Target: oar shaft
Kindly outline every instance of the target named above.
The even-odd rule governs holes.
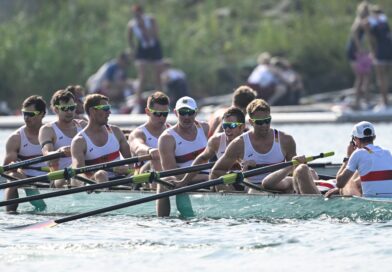
[[[44,156],[37,157],[30,159],[22,161],[7,165],[2,167],[3,171],[8,171],[16,169],[33,164],[37,163],[51,160],[60,158],[60,157],[64,156],[64,153],[62,152],[57,152],[59,153],[54,153]]]
[[[67,222],[94,215],[128,207],[156,200],[163,198],[168,197],[187,192],[204,188],[207,188],[211,186],[215,186],[224,183],[222,178],[212,180],[208,181],[172,190],[150,196],[127,202],[95,210],[83,213],[62,218],[54,221],[58,224]]]
[[[36,182],[50,182],[51,180],[48,175],[41,175],[43,176],[39,176],[25,179],[17,180],[8,183],[4,183],[0,184],[0,189],[3,189],[18,186],[29,184]]]
[[[0,207],[5,206],[27,202],[35,200],[50,198],[71,194],[99,189],[107,188],[120,185],[124,185],[132,182],[137,179],[141,176],[143,181],[148,181],[149,177],[153,177],[153,173],[143,173],[143,174],[131,177],[128,177],[111,181],[99,183],[91,185],[80,187],[73,188],[66,190],[61,190],[47,193],[43,194],[29,196],[21,198],[17,198],[4,201],[0,201]],[[212,163],[208,163],[199,165],[175,169],[164,171],[157,173],[161,177],[172,176],[174,172],[176,174],[181,174],[186,173],[192,171],[198,171],[208,169],[214,164]]]

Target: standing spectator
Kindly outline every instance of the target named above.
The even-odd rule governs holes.
[[[141,95],[144,90],[146,79],[146,69],[149,64],[154,68],[155,85],[156,83],[155,89],[161,89],[161,79],[160,75],[162,71],[162,51],[158,35],[158,27],[155,18],[151,15],[144,14],[143,7],[138,4],[132,5],[132,11],[134,18],[128,22],[128,42],[130,48],[134,54],[136,68],[137,68],[139,84],[136,90],[136,98],[141,112],[143,108]],[[135,46],[135,39],[137,42],[137,46]]]
[[[375,5],[371,7],[371,15],[368,20],[370,30],[372,54],[373,54],[374,62],[378,84],[381,92],[382,98],[382,104],[379,104],[376,110],[382,110],[387,108],[389,104],[388,100],[389,80],[390,75],[391,77],[392,61],[392,36],[387,16],[382,11],[379,6]]]
[[[361,99],[363,98],[368,102],[367,96],[368,88],[371,72],[372,65],[370,55],[366,50],[364,45],[364,41],[366,30],[366,22],[369,15],[369,5],[365,0],[358,5],[356,13],[356,17],[351,27],[350,36],[349,41],[347,45],[346,50],[347,57],[350,62],[353,71],[355,75],[354,87],[356,94],[355,104],[353,105],[353,109],[357,110],[361,109]]]

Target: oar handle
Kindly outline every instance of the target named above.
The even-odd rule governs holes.
[[[51,160],[60,158],[64,156],[64,153],[62,152],[58,152],[43,156],[37,157],[30,159],[3,166],[0,167],[0,173],[1,173],[19,168],[33,164],[37,163]]]

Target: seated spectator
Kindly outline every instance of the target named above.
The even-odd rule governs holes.
[[[171,102],[170,107],[174,108],[177,100],[182,97],[188,95],[188,89],[185,72],[179,69],[172,67],[172,61],[169,59],[165,59],[163,63],[163,70],[161,74],[161,80],[165,91],[169,97]]]
[[[130,58],[128,54],[123,52],[115,59],[109,61],[102,65],[96,73],[89,77],[87,81],[87,87],[89,93],[99,93],[104,95],[110,98],[110,100],[116,103],[123,101],[124,97],[131,94],[133,90],[132,82],[127,78],[127,69],[130,63]]]

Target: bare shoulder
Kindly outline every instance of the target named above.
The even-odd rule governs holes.
[[[208,134],[209,128],[209,124],[207,122],[203,121],[198,121],[199,125],[200,124],[204,131],[207,136]]]
[[[135,129],[130,133],[129,137],[130,139],[133,138],[133,139],[136,138],[143,138],[144,140],[145,136],[141,128],[137,128]]]
[[[75,121],[79,126],[83,128],[87,126],[87,124],[88,124],[86,120],[80,119],[75,119]]]
[[[284,145],[288,145],[295,144],[295,140],[294,139],[291,135],[281,131],[279,131],[279,135],[281,143]]]
[[[8,138],[7,141],[7,145],[11,144],[14,145],[19,145],[21,141],[21,136],[19,131],[17,131],[13,132]]]
[[[220,143],[221,138],[221,134],[214,134],[213,137],[212,135],[208,141],[208,146],[214,149],[214,150],[218,150]]]

